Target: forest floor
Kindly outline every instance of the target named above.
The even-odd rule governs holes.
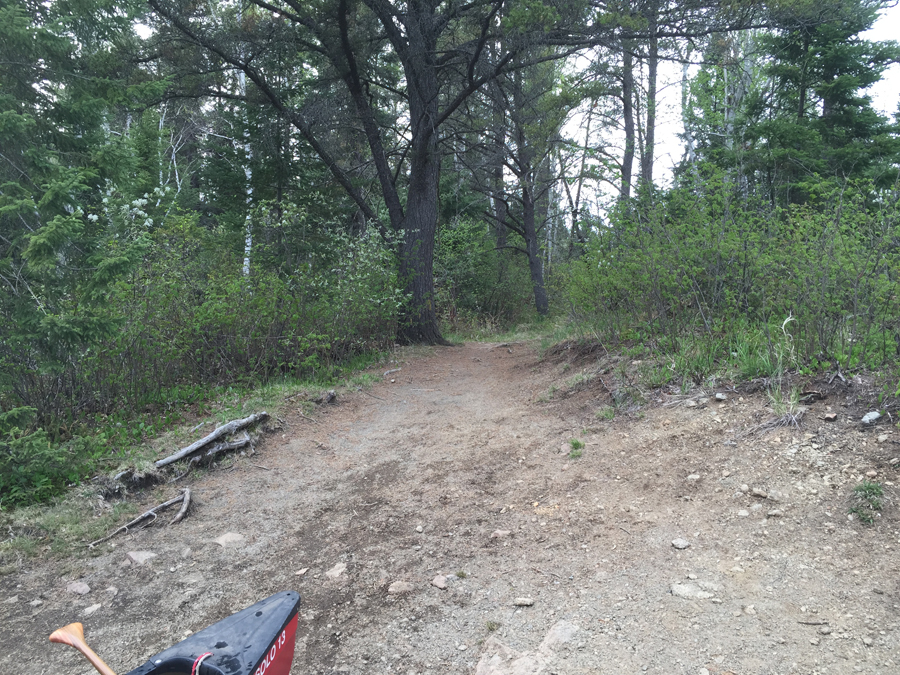
[[[624,403],[612,383],[623,358],[568,343],[539,358],[536,343],[522,342],[397,351],[393,372],[367,391],[345,391],[311,418],[298,411],[262,437],[255,454],[191,480],[195,500],[187,519],[172,527],[150,527],[113,539],[94,556],[26,560],[0,579],[0,672],[19,675],[92,673],[91,666],[71,648],[46,643],[51,630],[75,620],[84,622],[88,642],[117,672],[124,673],[185,636],[282,589],[302,594],[294,674],[475,673],[479,675],[609,673],[716,674],[900,673],[900,516],[896,502],[900,435],[887,418],[867,428],[859,424],[872,386],[866,379],[803,382],[817,391],[800,425],[751,430],[775,415],[760,383],[679,394],[647,391],[643,405]],[[849,516],[854,488],[867,476],[884,487],[884,506],[870,527]],[[140,497],[148,507],[177,494],[182,482],[148,491]],[[156,554],[140,564],[129,560],[129,551]],[[585,444],[580,457],[572,457],[572,438]],[[616,415],[610,407],[613,392],[620,399]]]

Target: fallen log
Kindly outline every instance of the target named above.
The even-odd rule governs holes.
[[[158,516],[157,512],[178,502],[182,502],[182,508],[170,524],[177,522],[183,518],[188,506],[190,502],[190,489],[185,489],[179,496],[162,503],[146,511],[131,521],[118,528],[110,534],[104,537],[87,544],[88,548],[92,548],[96,545],[107,541],[122,532],[126,532],[131,528],[148,518],[152,517],[154,522]]]
[[[231,434],[239,430],[252,425],[261,420],[268,418],[268,413],[264,411],[252,415],[246,418],[232,421],[222,426],[217,428],[211,433],[205,437],[171,455],[155,462],[155,466],[159,468],[175,462],[201,449],[210,443],[220,438]]]

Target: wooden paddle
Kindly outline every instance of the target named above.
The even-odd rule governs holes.
[[[77,622],[68,625],[53,632],[49,638],[50,642],[64,644],[71,646],[80,651],[101,675],[116,675],[112,669],[87,645],[84,639],[83,628],[82,624]]]

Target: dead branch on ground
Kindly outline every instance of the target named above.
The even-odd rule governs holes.
[[[182,508],[170,524],[180,521],[186,512],[190,502],[190,489],[185,489],[179,496],[162,503],[146,511],[131,521],[120,527],[107,536],[87,544],[88,548],[92,548],[96,545],[107,541],[122,532],[126,532],[131,528],[145,520],[152,517],[152,519],[148,525],[157,519],[159,511],[179,502],[182,502]]]
[[[246,418],[232,421],[216,429],[211,433],[205,437],[169,456],[155,462],[155,466],[159,468],[175,462],[203,448],[209,444],[223,437],[250,426],[261,420],[268,418],[268,413],[263,411],[252,415]],[[235,448],[218,447],[215,452],[224,449],[235,449]],[[214,453],[208,451],[207,456]],[[246,443],[242,445],[237,447],[243,447]]]

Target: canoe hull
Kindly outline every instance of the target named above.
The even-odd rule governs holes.
[[[297,614],[300,598],[296,592],[284,591],[261,601],[197,633],[152,657],[143,665],[129,672],[129,675],[289,675],[294,653],[298,619]]]

